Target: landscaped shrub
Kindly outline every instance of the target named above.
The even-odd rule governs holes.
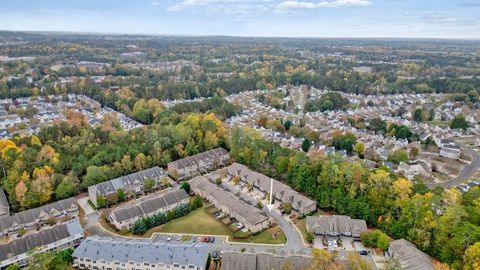
[[[166,223],[171,220],[184,216],[190,213],[191,209],[189,204],[182,204],[177,206],[174,210],[169,211],[165,214],[166,213],[158,213],[150,216],[146,216],[136,221],[133,226],[131,230],[133,234],[140,235],[144,234],[147,230],[161,225]]]

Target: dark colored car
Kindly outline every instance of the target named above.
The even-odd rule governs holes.
[[[368,252],[366,250],[362,250],[357,252],[361,255],[368,255]]]

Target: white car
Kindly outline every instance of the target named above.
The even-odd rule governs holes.
[[[169,241],[171,241],[172,240],[172,236],[170,235],[169,235],[166,240]]]

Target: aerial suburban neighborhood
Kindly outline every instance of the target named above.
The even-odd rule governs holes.
[[[294,0],[61,1],[55,0],[2,1],[0,19],[0,270],[184,270],[480,270],[480,57],[478,1]]]

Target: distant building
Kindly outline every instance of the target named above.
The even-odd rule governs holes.
[[[10,206],[5,193],[3,189],[0,188],[0,217],[7,216],[11,215],[10,214]]]
[[[0,217],[0,236],[13,235],[22,229],[32,231],[47,225],[50,218],[58,222],[64,219],[78,216],[78,205],[73,197],[59,201],[40,207],[19,212],[11,216],[6,216]]]
[[[23,237],[24,238],[15,239],[5,244],[0,244],[0,269],[4,269],[11,264],[16,264],[20,266],[24,266],[28,264],[28,259],[35,253],[39,253],[54,250],[62,250],[71,247],[75,247],[80,244],[84,237],[84,231],[76,219],[74,219],[65,223],[59,224],[47,229],[42,230],[33,234],[29,234]]]
[[[319,235],[336,237],[343,236],[352,237],[356,240],[359,240],[362,233],[367,231],[366,221],[358,219],[353,219],[348,216],[336,215],[331,216],[307,216],[306,221],[306,227],[307,231],[314,233],[315,235]]]
[[[236,219],[240,222],[243,223],[248,230],[253,233],[258,232],[269,227],[270,225],[270,221],[267,215],[261,210],[256,207],[245,202],[230,192],[225,190],[213,183],[208,179],[202,176],[198,176],[190,181],[191,188],[198,194],[204,198],[205,198],[217,208],[221,210],[225,214]]]
[[[102,196],[108,200],[112,196],[116,195],[117,190],[122,189],[127,193],[132,192],[138,195],[144,193],[144,186],[145,180],[150,179],[156,180],[155,181],[154,189],[158,187],[162,184],[161,182],[164,178],[171,182],[171,180],[163,169],[159,167],[153,167],[148,169],[137,172],[124,176],[119,177],[111,180],[88,187],[89,197],[91,201],[94,205],[98,207],[97,202],[97,197]]]
[[[143,52],[135,51],[137,52],[131,52],[123,53],[120,55],[123,60],[137,60],[146,59],[147,57],[147,53]]]
[[[221,264],[221,270],[259,270],[284,269],[285,265],[289,265],[292,267],[289,269],[301,270],[305,270],[310,269],[311,263],[311,258],[304,256],[281,256],[270,254],[255,254],[247,253],[231,252],[227,252],[222,255]]]
[[[455,160],[460,158],[461,150],[459,146],[457,145],[447,145],[449,146],[445,146],[440,149],[440,156],[445,157],[452,159],[456,159]]]
[[[137,220],[144,217],[159,213],[165,213],[168,211],[173,210],[176,206],[189,203],[189,195],[182,189],[174,191],[169,191],[160,195],[155,194],[152,199],[141,200],[137,203],[132,204],[119,208],[113,210],[108,217],[109,222],[114,225],[118,229],[130,229]]]
[[[426,254],[420,250],[413,244],[403,239],[402,239],[391,242],[389,247],[387,251],[387,256],[395,258],[400,262],[401,269],[408,270],[434,270],[432,259]]]
[[[225,149],[221,148],[217,148],[211,150],[171,162],[167,166],[169,175],[175,179],[180,180],[192,177],[227,164],[230,159],[230,155]]]
[[[163,243],[145,240],[123,240],[108,238],[102,238],[98,236],[92,236],[84,240],[78,248],[73,252],[74,266],[80,269],[113,269],[142,270],[161,269],[178,270],[182,269],[201,270],[205,269],[209,251],[205,245],[199,244],[195,245]]]

